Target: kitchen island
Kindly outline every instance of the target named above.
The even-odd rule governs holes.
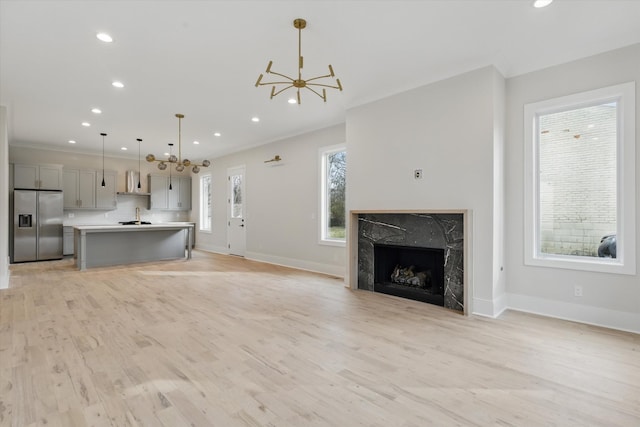
[[[191,259],[191,245],[187,243],[193,241],[194,227],[192,223],[171,223],[169,224],[130,225],[84,225],[74,226],[74,257],[76,261],[76,265],[81,271],[93,267],[120,265],[154,261],[184,258]]]

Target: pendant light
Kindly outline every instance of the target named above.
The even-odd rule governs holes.
[[[106,187],[104,169],[104,137],[108,135],[105,133],[100,133],[100,134],[102,137],[102,181],[101,185],[102,187]]]
[[[172,175],[171,168],[169,168],[170,172],[169,181],[169,190],[172,190]],[[170,150],[169,161],[171,162],[173,158],[172,151],[173,143],[169,143]]]
[[[139,149],[139,157],[139,171],[138,182],[137,187],[139,192],[141,189],[141,168],[140,151],[140,147],[142,140],[143,139],[138,138],[137,141],[138,141]]]

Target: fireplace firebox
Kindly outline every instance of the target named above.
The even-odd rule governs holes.
[[[374,291],[442,306],[444,306],[444,249],[412,247],[382,244],[374,244]]]

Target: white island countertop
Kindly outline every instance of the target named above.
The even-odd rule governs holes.
[[[146,224],[134,225],[109,224],[99,225],[76,225],[72,227],[78,230],[93,231],[116,231],[131,230],[176,229],[176,228],[183,229],[190,227],[194,228],[194,223],[188,222],[174,222],[170,223]]]

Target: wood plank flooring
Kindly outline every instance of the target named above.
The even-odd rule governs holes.
[[[339,279],[195,250],[194,259],[77,271],[70,260],[11,265],[11,289],[0,291],[0,426],[403,426],[640,426],[640,335],[631,334],[509,311],[498,319],[468,317],[431,305],[345,288]]]

